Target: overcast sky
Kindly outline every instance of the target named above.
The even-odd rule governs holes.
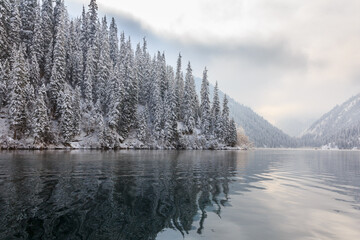
[[[161,0],[97,0],[101,14],[117,18],[118,28],[131,36],[134,44],[146,36],[148,40],[150,50],[153,54],[156,50],[165,51],[168,63],[175,66],[177,53],[181,52],[184,62],[190,60],[196,76],[201,77],[203,69],[207,65],[210,83],[218,82],[221,89],[239,102],[250,107],[273,124],[291,135],[297,135],[323,114],[352,96],[360,92],[360,0],[354,0],[183,0],[179,1]],[[91,0],[64,0],[72,17],[80,15],[82,4],[88,5]]]

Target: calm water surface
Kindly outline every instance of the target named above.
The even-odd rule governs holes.
[[[130,151],[106,152],[94,151],[0,152],[0,239],[180,239],[355,239],[360,239],[360,152],[342,151],[268,150],[256,150],[247,152],[217,151]]]

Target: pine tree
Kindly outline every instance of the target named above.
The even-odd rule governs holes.
[[[165,139],[167,143],[168,146],[173,146],[177,143],[178,139],[177,126],[176,103],[176,99],[175,92],[173,87],[171,87],[166,91],[164,105],[165,103],[164,110],[164,127]]]
[[[202,132],[206,135],[208,135],[210,131],[211,118],[210,117],[210,105],[209,94],[210,96],[209,89],[209,83],[207,77],[207,70],[206,67],[203,73],[203,76],[201,88],[201,93],[200,91],[201,97],[200,113],[201,115],[201,126]]]
[[[149,140],[149,135],[150,135],[148,127],[148,123],[149,119],[148,115],[148,111],[147,104],[144,109],[141,111],[139,111],[137,119],[138,119],[137,134],[137,138],[141,141],[145,143]]]
[[[105,125],[104,120],[102,113],[102,107],[100,101],[101,100],[97,100],[97,101],[95,104],[94,111],[95,109],[94,116],[94,127],[96,131],[99,140],[103,138],[103,134]]]
[[[12,44],[16,44],[18,47],[21,43],[21,34],[22,24],[20,15],[19,10],[19,6],[17,1],[13,1],[12,3],[11,10],[12,8],[10,21],[9,36],[9,42]]]
[[[169,86],[169,81],[167,78],[166,66],[165,55],[163,54],[161,55],[159,51],[158,54],[158,58],[157,56],[158,66],[158,75],[160,87],[160,95],[163,101],[165,97],[165,92],[168,90]]]
[[[40,81],[40,71],[39,66],[36,55],[34,54],[32,54],[29,65],[29,72],[30,82],[33,86],[38,87],[42,85]]]
[[[143,105],[147,104],[150,102],[152,91],[151,93],[152,85],[152,79],[153,75],[151,69],[152,65],[151,58],[147,50],[147,43],[145,37],[143,40],[142,52],[141,56],[138,57],[139,72],[138,79],[139,93],[138,95],[139,99],[139,103]]]
[[[0,2],[0,50],[0,60],[6,58],[10,55],[11,51],[10,39],[9,32],[11,31],[10,28],[11,9],[11,5],[9,1],[10,0],[3,0],[1,1]]]
[[[11,75],[12,77],[12,83],[10,95],[9,109],[10,125],[10,129],[14,131],[13,139],[18,139],[25,133],[27,124],[26,113],[26,95],[25,88],[29,80],[28,74],[28,70],[26,67],[26,61],[24,57],[24,49],[22,44],[18,50],[14,44],[12,55],[12,61],[13,63]]]
[[[73,131],[74,135],[78,135],[80,134],[80,130],[81,116],[82,115],[81,108],[81,90],[79,86],[76,86],[72,101],[73,103]]]
[[[94,45],[96,37],[97,29],[98,29],[97,25],[98,21],[98,14],[97,16],[98,7],[96,1],[97,0],[91,0],[89,6],[89,17],[88,33],[88,42],[87,47],[91,47]]]
[[[121,116],[120,125],[120,135],[125,138],[130,130],[136,123],[137,94],[137,84],[133,67],[134,65],[134,59],[133,52],[131,48],[131,44],[130,39],[125,44],[122,39],[122,44],[121,49],[124,50],[120,52],[120,75],[123,82],[124,94],[122,104]]]
[[[118,63],[119,59],[119,48],[118,31],[117,26],[114,18],[112,18],[109,30],[109,41],[110,53],[110,57],[113,63],[113,65],[116,65]]]
[[[41,18],[40,7],[37,5],[36,7],[33,31],[32,41],[29,47],[30,52],[30,56],[35,55],[36,59],[40,66],[44,64],[44,57],[43,40],[44,42],[43,36],[43,32],[41,24],[42,24]]]
[[[153,98],[155,103],[153,117],[154,120],[153,125],[153,134],[156,140],[160,140],[162,141],[164,137],[164,107],[163,109],[164,105],[163,102],[161,98],[159,86],[156,86],[155,89]]]
[[[181,56],[180,53],[177,61],[177,65],[175,78],[175,82],[176,88],[175,86],[176,104],[176,109],[177,117],[178,121],[181,121],[183,118],[184,109],[182,108],[183,106],[184,87],[184,82],[182,73],[181,68]]]
[[[93,99],[93,93],[92,95],[93,90],[94,72],[93,52],[92,48],[89,48],[88,52],[87,50],[87,54],[85,68],[84,77],[83,90],[83,94],[85,101],[85,102],[89,107],[92,105]]]
[[[143,63],[143,53],[139,42],[136,47],[135,56],[135,75],[138,85],[138,91],[139,89],[138,98],[138,103],[144,105],[145,103],[144,95],[140,95],[144,92],[144,83],[145,79],[144,72],[144,67],[145,67]]]
[[[37,4],[37,0],[22,0],[20,3],[20,10],[19,8],[22,23],[21,36],[23,43],[25,43],[27,56],[29,54],[30,50],[30,46],[32,45],[34,33],[34,25],[36,22],[36,18],[37,18],[36,14]]]
[[[229,127],[229,134],[227,144],[232,147],[235,147],[237,143],[237,131],[235,122],[233,118],[230,120]]]
[[[106,20],[104,18],[103,22],[102,31],[101,37],[102,35],[102,46],[100,50],[100,56],[98,64],[98,71],[96,91],[96,95],[97,99],[99,99],[103,110],[103,108],[105,108],[107,98],[106,87],[109,83],[110,71],[112,67],[112,62],[110,56],[109,38],[108,35]]]
[[[39,90],[37,96],[35,105],[34,118],[34,142],[35,144],[40,143],[45,143],[49,141],[50,139],[50,124],[45,98],[46,100],[46,92],[45,85],[42,85]]]
[[[41,13],[41,19],[42,41],[43,39],[42,44],[43,58],[40,62],[38,58],[38,61],[43,64],[41,64],[40,68],[42,75],[44,74],[46,79],[49,80],[51,75],[52,63],[52,56],[53,46],[54,28],[53,9],[52,0],[43,0],[42,2]]]
[[[99,62],[101,49],[102,49],[103,42],[102,41],[103,37],[107,37],[108,36],[103,36],[102,33],[99,21],[98,21],[96,25],[95,41],[92,45],[93,57],[93,79],[92,84],[93,98],[93,102],[96,103],[98,96],[97,97],[99,84],[99,78],[98,80],[100,68],[101,63]],[[105,17],[105,25],[107,24]]]
[[[7,60],[2,64],[0,61],[0,107],[7,105],[9,96],[10,70],[10,66]]]
[[[70,72],[69,71],[69,75],[68,80],[72,87],[76,88],[78,86],[82,86],[83,82],[83,68],[84,70],[83,61],[83,56],[81,44],[81,35],[80,31],[81,31],[80,21],[78,20],[71,24],[71,27],[72,25],[70,32],[70,43],[69,43],[71,51],[68,68]]]
[[[75,134],[74,131],[73,125],[74,121],[73,104],[70,88],[68,85],[65,85],[64,90],[61,92],[59,100],[60,106],[60,120],[59,118],[60,128],[61,134],[65,143],[66,143],[70,142]]]
[[[221,137],[226,141],[224,142],[228,141],[231,132],[230,131],[230,125],[229,113],[228,100],[226,95],[225,94],[223,101],[223,109],[221,118],[222,120],[221,129],[220,131]]]
[[[25,104],[26,123],[26,130],[31,133],[34,128],[34,119],[33,114],[35,109],[36,99],[35,94],[35,90],[33,86],[30,82],[30,80],[28,80],[25,86],[25,100],[26,106]],[[30,67],[27,61],[26,64],[26,69],[27,69],[31,68]],[[29,69],[28,71],[29,74]]]
[[[45,62],[44,69],[44,76],[45,80],[47,83],[50,82],[51,74],[52,76],[53,62],[53,38],[51,38],[51,41],[49,45],[47,51],[46,49],[46,53],[44,61]]]
[[[57,17],[54,19],[58,21],[55,24],[55,42],[53,54],[53,62],[50,81],[49,92],[50,99],[52,106],[52,113],[58,116],[59,106],[58,99],[60,99],[60,94],[63,90],[65,82],[66,76],[66,63],[65,40],[66,42],[65,35],[65,9],[62,1],[58,1],[56,5],[57,13]]]
[[[83,65],[85,65],[86,55],[87,54],[88,42],[89,37],[88,36],[88,25],[89,17],[87,13],[86,14],[85,6],[83,6],[82,14],[81,19],[81,45],[83,53],[83,58],[84,62]]]
[[[109,98],[107,102],[108,102],[107,106],[109,106],[107,110],[108,120],[109,127],[113,130],[114,130],[118,131],[119,127],[120,120],[121,114],[122,100],[124,95],[122,81],[120,81],[119,74],[119,67],[117,64],[114,68],[114,70],[110,72],[110,82],[108,90],[107,90]]]
[[[218,137],[220,136],[221,129],[221,125],[220,106],[220,102],[218,94],[218,83],[216,82],[214,90],[214,94],[211,111],[211,128],[213,133]]]
[[[194,79],[192,74],[192,70],[189,62],[188,64],[187,71],[185,79],[184,100],[184,122],[188,132],[192,133],[195,127],[197,119],[198,101],[196,92]]]

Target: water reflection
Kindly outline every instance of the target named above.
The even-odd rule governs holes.
[[[0,239],[39,239],[155,239],[158,233],[165,228],[175,229],[184,235],[195,228],[199,235],[204,230],[208,208],[220,216],[222,208],[227,204],[229,196],[229,185],[236,173],[236,152],[224,152],[220,154],[209,152],[150,152],[131,152],[118,152],[52,153],[15,153],[9,152],[2,155],[1,165],[0,196]],[[198,216],[199,226],[194,226],[193,222]]]
[[[129,151],[111,152],[89,151],[5,152],[0,154],[0,239],[182,239],[318,239],[360,239],[360,152],[344,152],[269,150],[258,150],[245,152],[209,151]]]

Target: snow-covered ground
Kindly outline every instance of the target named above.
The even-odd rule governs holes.
[[[115,143],[113,147],[104,147],[96,132],[88,135],[83,131],[70,142],[68,143],[63,143],[59,142],[55,144],[35,144],[33,138],[29,138],[18,140],[11,138],[12,133],[9,129],[8,119],[0,118],[0,148],[3,149],[73,149],[146,149],[169,150],[173,149],[192,150],[243,150],[248,148],[246,147],[232,147],[220,144],[215,140],[207,140],[204,136],[199,134],[201,130],[195,129],[194,133],[189,135],[181,135],[178,147],[170,146],[166,145],[163,141],[152,140],[147,143],[142,142],[136,138],[136,131],[130,132],[129,137],[122,141],[122,143],[120,138],[117,145]],[[182,123],[180,125],[179,130],[181,130]]]

